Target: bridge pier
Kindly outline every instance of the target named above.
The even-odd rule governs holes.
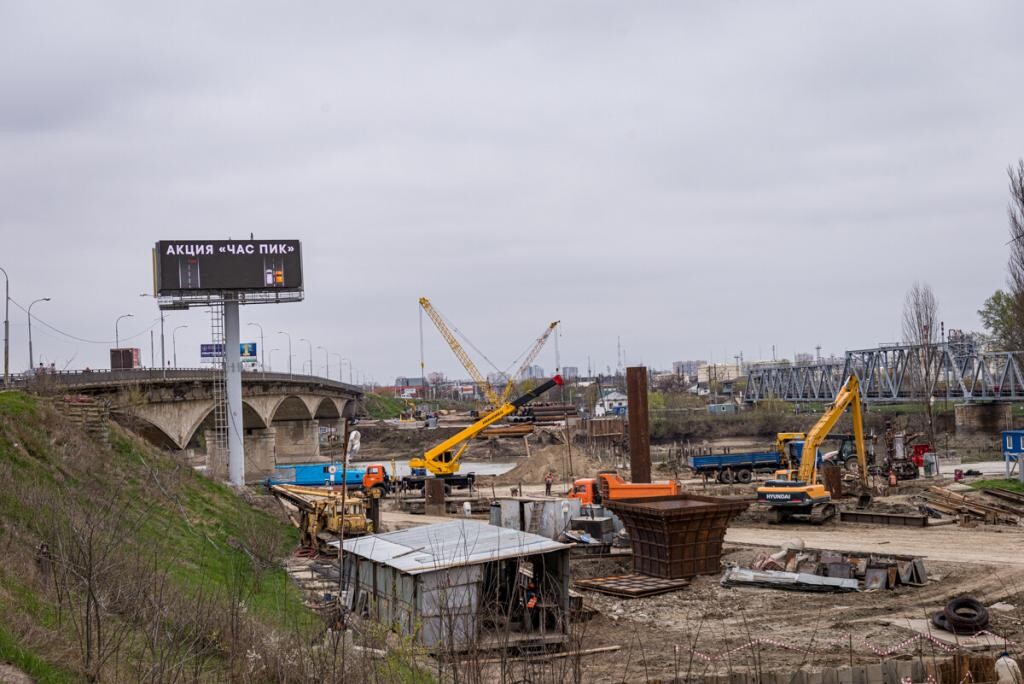
[[[983,403],[978,403],[971,403],[957,404],[954,409],[955,415],[955,427],[957,433],[982,433],[997,434],[1003,430],[1012,428],[1012,406],[1008,403],[997,403],[993,402]]]
[[[293,420],[273,423],[276,430],[276,460],[277,464],[292,463],[302,463],[317,460],[320,455],[319,420]]]

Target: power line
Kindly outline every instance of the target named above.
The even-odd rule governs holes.
[[[82,338],[62,330],[41,319],[35,315],[29,314],[28,310],[13,298],[9,300],[18,308],[30,316],[33,320],[59,334],[72,340],[83,343],[108,345],[116,343],[115,341],[107,340],[94,340]],[[158,318],[150,326],[133,335],[121,337],[121,341],[131,340],[141,336],[153,329],[160,323]]]

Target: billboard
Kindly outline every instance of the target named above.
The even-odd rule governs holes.
[[[221,359],[224,355],[224,349],[223,344],[217,343],[205,343],[200,345],[200,355],[202,359]],[[251,343],[239,343],[240,359],[242,363],[257,363],[257,344]]]
[[[110,362],[112,370],[130,369],[139,368],[141,365],[141,354],[139,348],[112,348],[110,351]]]
[[[257,345],[254,343],[240,343],[240,359],[242,363],[247,363],[256,364],[258,359],[257,356]]]
[[[158,241],[154,249],[155,289],[158,296],[169,296],[198,292],[236,290],[273,292],[278,291],[301,290],[303,284],[302,275],[301,245],[299,240],[239,240],[193,241]]]

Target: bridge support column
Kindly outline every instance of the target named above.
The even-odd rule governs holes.
[[[227,294],[225,298],[223,309],[224,313],[224,366],[228,421],[228,476],[231,485],[240,486],[245,485],[245,467],[243,415],[240,346],[239,303],[234,294]]]
[[[247,482],[259,482],[273,475],[276,461],[276,431],[273,427],[265,429],[250,429],[245,436],[246,467],[245,472],[245,478]]]
[[[278,464],[289,463],[302,463],[320,460],[319,420],[302,420],[300,421],[281,421],[274,424],[276,435],[276,460]]]
[[[1010,429],[1012,413],[1010,403],[967,403],[955,405],[955,425],[957,433],[982,433],[997,434],[1003,430]]]

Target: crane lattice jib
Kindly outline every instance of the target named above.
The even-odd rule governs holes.
[[[547,328],[530,349],[521,365],[509,379],[504,389],[499,401],[502,404],[506,402],[514,387],[515,382],[515,378],[519,377],[530,365],[539,353],[545,344],[548,338],[560,321],[553,321]]]
[[[813,483],[815,478],[816,458],[818,449],[843,414],[847,407],[851,407],[856,452],[861,471],[860,475],[862,484],[867,484],[866,459],[859,381],[855,375],[851,375],[838,392],[835,400],[807,434],[803,447],[798,478],[805,483]]]
[[[448,327],[444,320],[426,297],[422,297],[418,300],[422,308],[426,312],[459,360],[491,404],[498,407],[503,403],[477,368]]]

